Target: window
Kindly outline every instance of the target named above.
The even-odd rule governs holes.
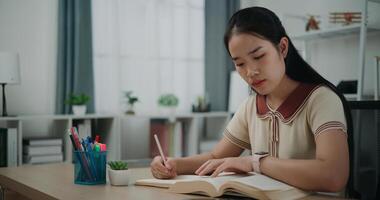
[[[157,102],[159,95],[165,93],[175,93],[179,98],[179,104],[178,111],[191,111],[191,106],[197,95],[204,95],[204,0],[138,0],[133,1],[129,0],[120,1],[94,0],[92,6],[93,45],[95,90],[95,107],[98,112],[117,112],[125,109],[122,101],[123,91],[131,90],[140,98],[140,103],[136,104],[137,112],[153,112],[158,110]]]

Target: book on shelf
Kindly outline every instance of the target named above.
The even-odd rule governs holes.
[[[7,138],[6,134],[7,134],[4,128],[0,128],[0,167],[6,167],[7,165]]]
[[[63,157],[62,148],[63,140],[62,138],[42,137],[36,137],[32,138],[27,138],[23,139],[23,163],[28,164],[42,163],[57,162],[61,162],[63,161]]]
[[[156,156],[160,155],[160,154],[154,139],[154,134],[157,134],[157,136],[161,145],[163,153],[166,155],[169,155],[169,131],[167,127],[166,120],[151,120],[150,125],[150,150],[151,156],[152,158]]]
[[[24,139],[23,140],[23,145],[36,146],[45,146],[58,145],[62,145],[63,143],[62,138],[26,138]]]
[[[87,138],[89,136],[90,138],[92,134],[91,133],[91,120],[89,119],[87,119],[82,122],[84,123],[78,123],[77,126],[80,138]]]
[[[164,154],[170,157],[181,157],[183,154],[183,130],[182,123],[178,121],[174,122],[175,123],[170,123],[166,120],[158,120],[154,119],[156,120],[151,120],[150,127],[150,150],[152,158],[160,154],[158,149],[154,140],[154,134],[157,134],[159,140],[163,150]]]
[[[17,166],[17,128],[0,128],[0,167],[8,167]]]
[[[38,155],[34,156],[28,155],[23,155],[23,163],[28,163],[32,164],[41,163],[58,162],[62,162],[63,161],[63,157],[62,152],[61,154],[47,155]]]
[[[183,155],[183,130],[182,123],[178,121],[176,122],[175,122],[173,126],[174,126],[172,134],[173,136],[173,146],[172,144],[173,154],[168,156],[178,157],[182,157]]]
[[[180,121],[176,121],[176,122],[167,124],[169,132],[169,152],[168,156],[171,157],[182,157],[183,153],[183,140],[182,135],[183,137],[183,132],[182,124]]]
[[[7,166],[9,167],[13,166],[17,166],[17,128],[7,128]]]
[[[23,154],[26,155],[44,155],[57,154],[61,154],[62,152],[62,147],[61,145],[58,145],[54,146],[23,146]]]
[[[185,175],[180,175],[173,179],[141,179],[136,181],[136,185],[168,188],[168,192],[187,194],[199,194],[212,197],[218,197],[224,195],[232,195],[250,197],[258,199],[271,199],[275,200],[280,199],[298,199],[309,195],[310,193],[299,189],[261,174],[251,173],[245,174],[223,173],[214,178],[209,176]]]

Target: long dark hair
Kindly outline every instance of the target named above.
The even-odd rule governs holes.
[[[245,33],[257,36],[271,42],[276,48],[282,38],[285,37],[289,40],[288,51],[285,61],[286,68],[285,73],[293,80],[305,83],[322,84],[328,87],[338,95],[342,102],[346,119],[350,160],[350,170],[349,179],[346,188],[346,194],[350,197],[356,197],[358,195],[353,186],[354,179],[353,172],[353,164],[354,160],[353,157],[354,153],[353,140],[353,129],[351,113],[347,102],[343,95],[341,94],[333,84],[324,78],[318,73],[301,57],[291,41],[278,17],[271,11],[262,7],[249,7],[241,10],[235,13],[231,18],[227,26],[224,37],[225,47],[229,53],[228,44],[233,34]]]

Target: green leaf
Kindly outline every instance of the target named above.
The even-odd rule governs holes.
[[[65,103],[69,105],[85,105],[90,99],[90,97],[84,93],[79,94],[75,94],[73,93],[69,95],[68,99],[65,100]]]
[[[160,96],[158,100],[158,104],[162,106],[177,106],[179,101],[177,97],[173,94],[169,93],[170,94],[164,94]]]
[[[132,105],[137,102],[139,102],[139,100],[137,96],[132,96],[132,91],[128,91],[124,92],[125,94],[125,96],[127,99],[128,104]]]
[[[128,166],[126,162],[122,161],[112,161],[108,162],[108,163],[111,168],[111,169],[116,170],[124,170],[128,169]]]

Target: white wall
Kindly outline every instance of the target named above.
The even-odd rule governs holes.
[[[310,51],[311,59],[310,64],[322,75],[336,85],[341,80],[358,79],[359,66],[359,34],[355,34],[345,36],[326,39],[318,39],[310,43],[311,50]],[[338,11],[362,11],[363,0],[324,0],[314,1],[292,0],[254,0],[242,0],[241,7],[262,6],[270,9],[276,13],[282,21],[289,35],[298,34],[304,32],[306,22],[288,15],[294,16],[296,15],[305,16],[309,14],[315,15],[319,15],[321,22],[320,27],[325,28],[332,27],[327,22],[329,12]],[[375,33],[369,33],[367,39],[366,64],[365,68],[364,93],[369,95],[373,95],[374,83],[373,79],[374,65],[373,57],[380,54],[380,32]],[[380,5],[370,2],[369,11],[369,24],[373,25],[375,23],[378,28],[380,25],[380,19],[379,15]]]
[[[20,56],[21,80],[21,84],[17,85],[9,85],[6,87],[7,107],[8,115],[45,114],[54,113],[56,76],[57,32],[57,28],[58,0],[0,0],[0,51],[7,51],[18,52]],[[38,123],[26,123],[25,131],[37,132],[44,131],[45,127]]]

